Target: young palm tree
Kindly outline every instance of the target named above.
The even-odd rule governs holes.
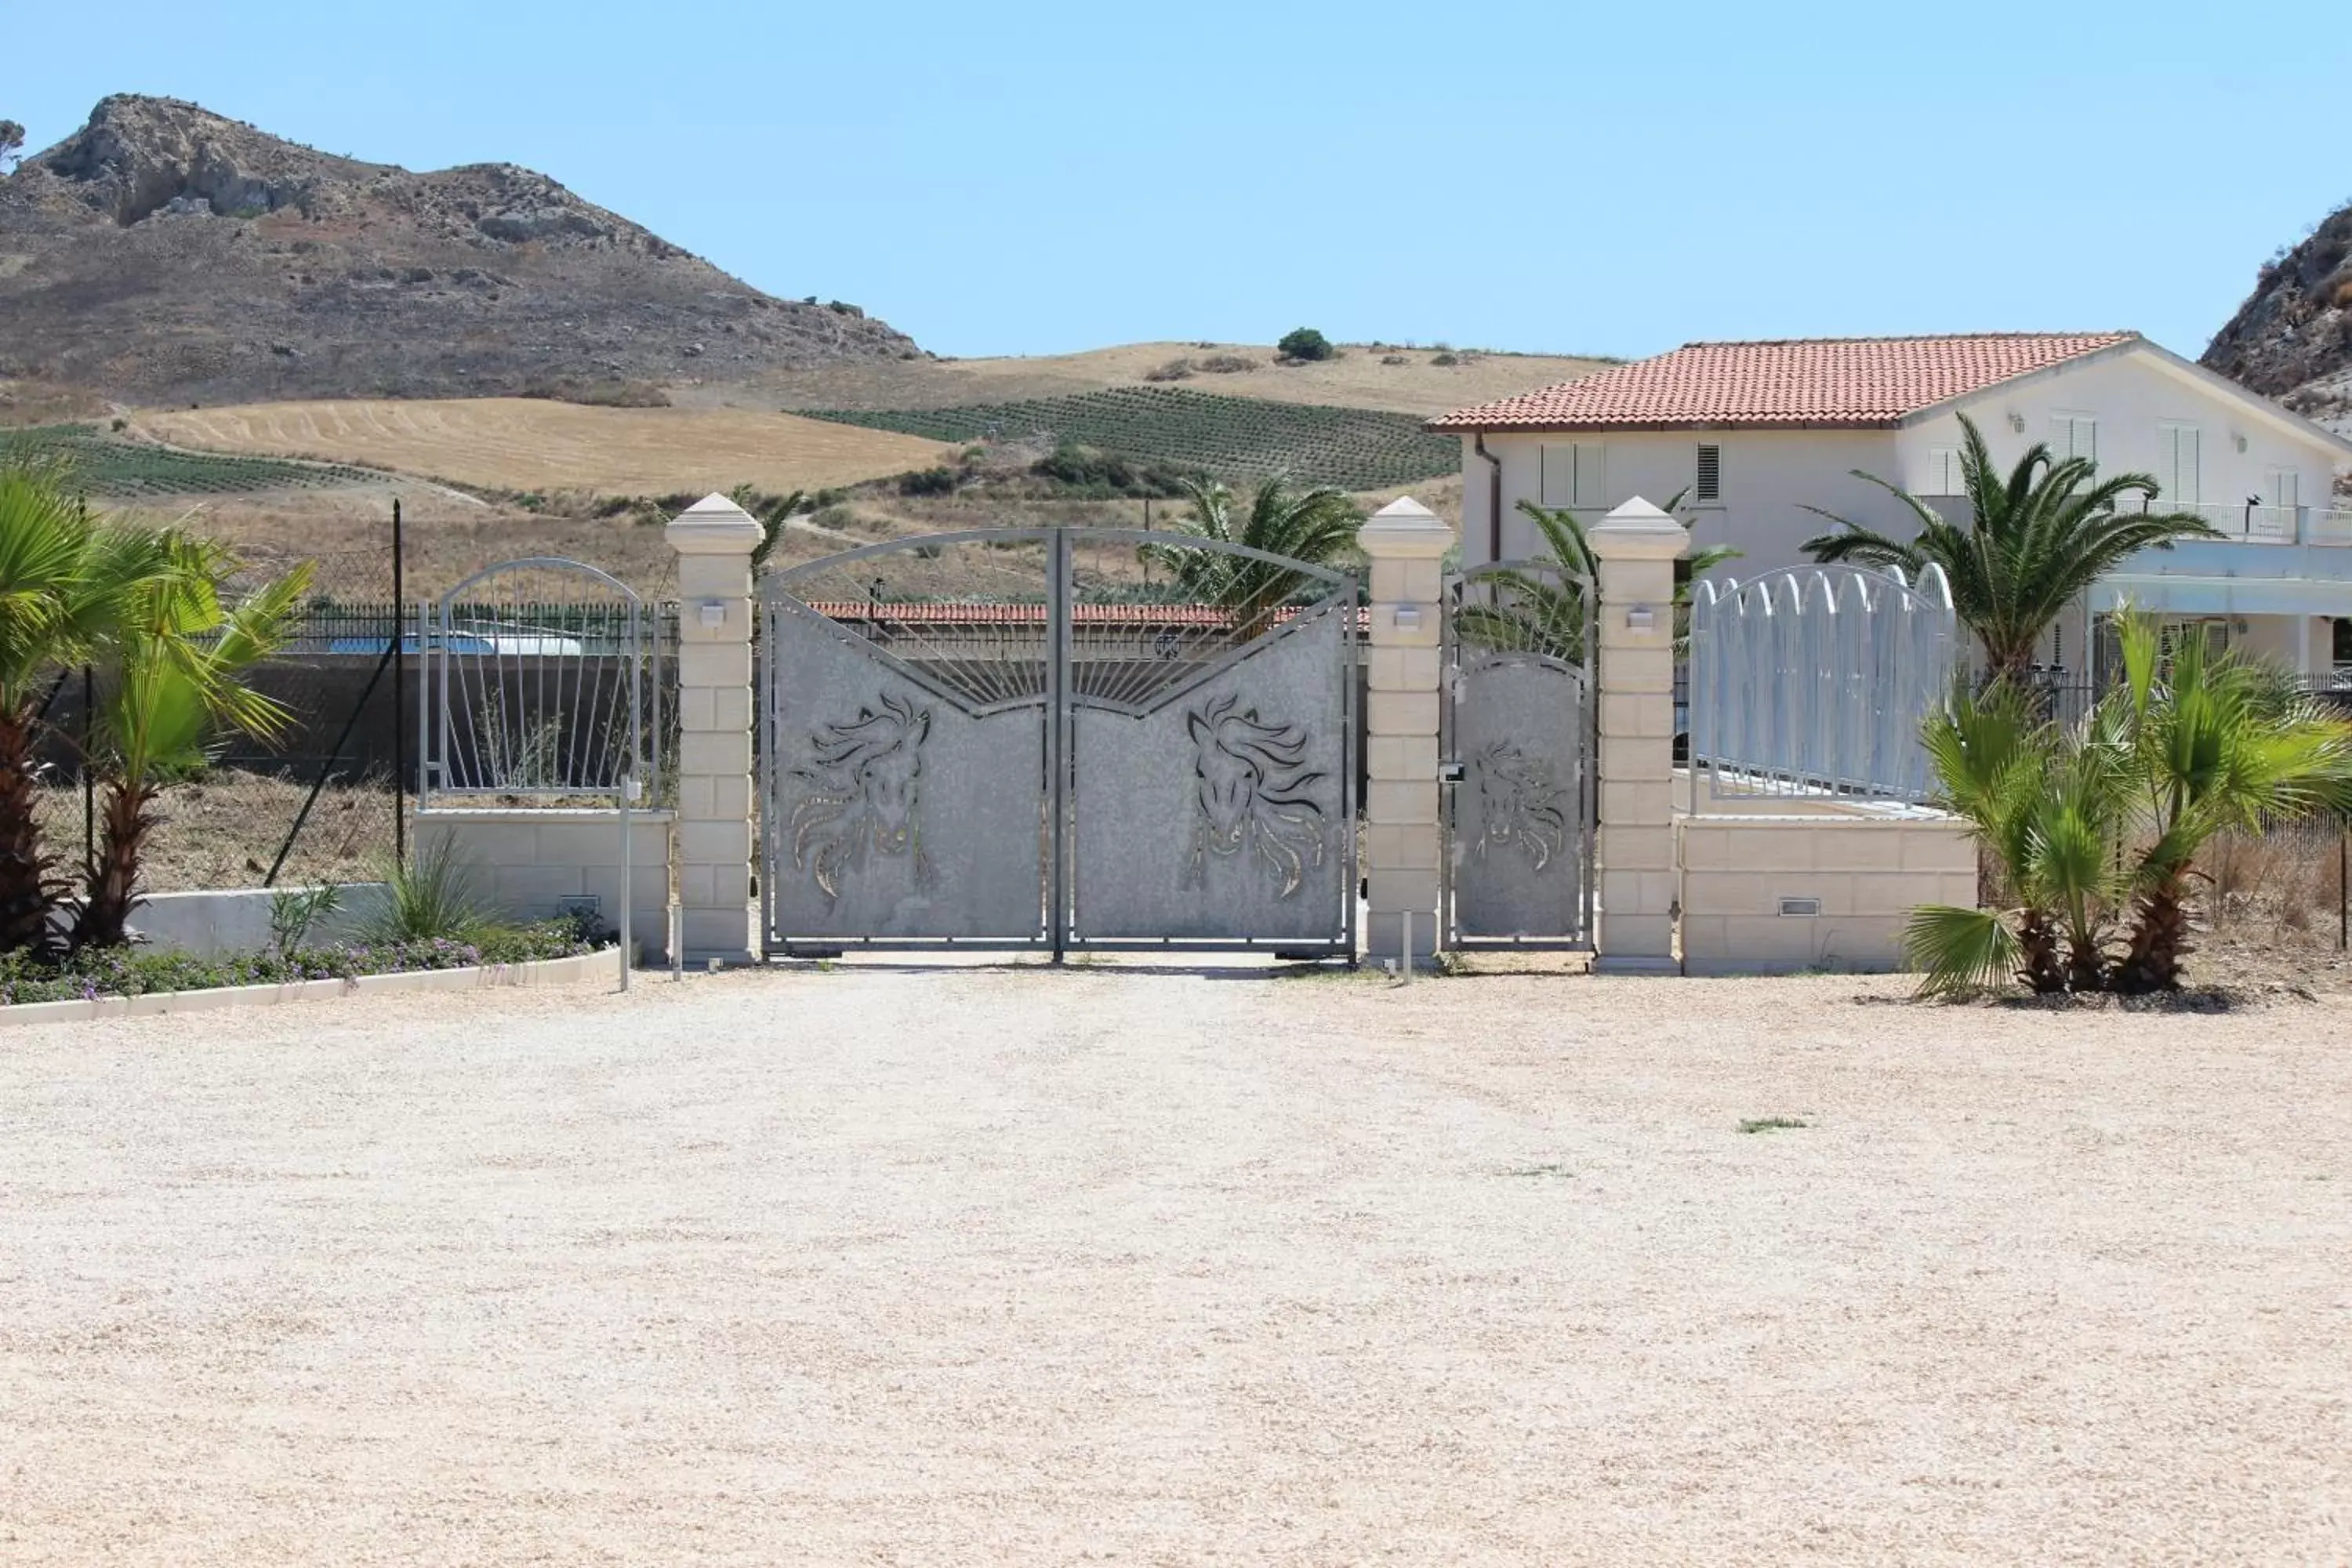
[[[1325,485],[1293,492],[1279,479],[1268,479],[1257,487],[1246,514],[1236,518],[1233,492],[1222,482],[1184,481],[1193,510],[1171,531],[1221,543],[1239,544],[1278,556],[1321,565],[1348,557],[1363,514],[1343,490]],[[1156,542],[1140,546],[1140,556],[1169,567],[1176,592],[1260,619],[1289,598],[1309,579],[1292,568],[1218,551]]]
[[[2157,499],[2160,489],[2153,477],[2130,472],[2100,480],[2089,458],[2055,459],[2044,444],[2032,446],[2006,478],[1997,472],[1978,426],[1963,415],[1962,471],[1972,517],[1965,526],[1947,521],[1925,501],[1874,475],[1854,469],[1854,476],[1885,488],[1916,515],[1920,531],[1907,544],[1817,508],[1807,508],[1836,523],[1840,531],[1810,539],[1801,547],[1818,562],[1901,567],[1915,577],[1929,561],[1943,566],[1959,620],[1977,637],[1985,653],[1987,680],[2023,679],[2042,634],[2095,581],[2145,549],[2168,549],[2177,538],[2216,536],[2216,531],[2193,514],[2175,511],[2118,511],[2116,503],[2127,497]]]
[[[2126,679],[2073,730],[2037,721],[2029,697],[2002,682],[1927,721],[1924,740],[1950,805],[1969,821],[2001,874],[2000,908],[1982,910],[1927,906],[1912,912],[1906,947],[1931,995],[1994,987],[2014,977],[2037,993],[2177,990],[2188,945],[2187,891],[2197,850],[2226,827],[2258,833],[2269,824],[2321,810],[2352,810],[2352,726],[2317,708],[2268,668],[2186,642],[2165,668],[2154,617],[2128,613],[2120,621]],[[2122,953],[2112,952],[2116,928],[2129,916]]]
[[[1487,601],[1463,605],[1454,617],[1456,634],[1464,641],[1503,651],[1533,651],[1577,663],[1583,658],[1586,609],[1584,584],[1596,581],[1597,566],[1583,524],[1567,509],[1548,509],[1523,498],[1517,508],[1535,523],[1544,542],[1535,561],[1556,567],[1556,573],[1508,568],[1478,578]],[[1742,555],[1739,550],[1724,544],[1689,551],[1675,562],[1673,599],[1676,652],[1686,649],[1691,598],[1697,575]],[[1678,517],[1686,490],[1675,493],[1664,509]]]
[[[75,948],[112,946],[126,941],[128,918],[141,893],[142,862],[149,836],[159,823],[152,809],[162,791],[207,766],[219,731],[229,727],[267,739],[283,728],[287,710],[244,682],[252,668],[285,646],[311,574],[308,563],[256,591],[223,616],[220,589],[236,564],[219,546],[169,532],[162,537],[176,569],[142,584],[108,648],[91,758],[103,778],[97,845],[69,939]]]
[[[168,561],[156,535],[91,519],[84,507],[66,495],[58,469],[16,464],[0,468],[0,952],[49,946],[53,917],[68,886],[55,875],[57,858],[43,848],[36,812],[35,742],[45,691],[62,669],[92,658],[112,632],[140,584],[168,569]]]
[[[1949,712],[1933,713],[1923,727],[1923,741],[1952,809],[1968,820],[1999,876],[1994,909],[1923,906],[1911,913],[1904,937],[1909,962],[1924,973],[1923,994],[1956,994],[2019,982],[2039,995],[2062,993],[2068,988],[2070,965],[2061,937],[2082,937],[2096,929],[2090,911],[2100,858],[2082,854],[2084,819],[2106,814],[2085,809],[2079,788],[2064,807],[2060,806],[2068,741],[2055,727],[2037,720],[2026,697],[2002,683],[1980,694],[1958,700]]]
[[[2163,668],[2158,623],[2146,614],[2128,614],[2118,626],[2126,679],[2114,702],[2124,715],[2147,847],[2137,868],[2128,945],[2113,975],[2114,988],[2129,994],[2177,989],[2189,944],[2186,897],[2194,856],[2215,833],[2231,828],[2258,833],[2269,823],[2326,810],[2344,816],[2352,805],[2352,727],[2286,686],[2264,665],[2210,650],[2201,637],[2182,639]]]

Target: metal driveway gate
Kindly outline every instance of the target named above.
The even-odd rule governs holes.
[[[1450,948],[1591,949],[1593,926],[1593,853],[1598,789],[1594,767],[1594,597],[1589,583],[1553,563],[1506,561],[1447,579],[1441,700],[1442,754],[1450,760],[1441,852],[1444,942]]]
[[[1175,534],[1099,529],[992,530],[896,541],[769,573],[762,578],[761,890],[764,939],[771,953],[867,946],[1043,949],[1265,948],[1303,957],[1353,954],[1356,584],[1342,572]]]

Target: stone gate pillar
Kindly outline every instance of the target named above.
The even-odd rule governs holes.
[[[1675,896],[1673,827],[1674,562],[1688,549],[1688,532],[1676,520],[1638,496],[1614,510],[1587,531],[1598,572],[1598,753],[1599,973],[1675,973],[1672,945]]]
[[[751,963],[757,952],[751,910],[752,828],[752,552],[764,536],[761,525],[734,502],[714,493],[667,523],[666,538],[677,553],[679,609],[677,859],[684,953],[688,963]]]
[[[1412,916],[1412,960],[1424,963],[1434,953],[1439,904],[1439,725],[1443,557],[1454,542],[1454,531],[1421,503],[1405,497],[1386,506],[1362,525],[1357,538],[1370,563],[1369,677],[1366,727],[1369,772],[1362,858],[1370,889],[1365,952],[1375,960],[1401,955],[1405,915]]]

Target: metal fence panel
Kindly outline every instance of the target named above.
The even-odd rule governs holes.
[[[1963,653],[1950,594],[1941,569],[1930,563],[1915,586],[1899,572],[1834,566],[1787,568],[1747,580],[1702,581],[1695,591],[1691,615],[1689,758],[1717,795],[1769,795],[1917,803],[1927,800],[1935,784],[1919,733],[1922,720],[1948,702]]]

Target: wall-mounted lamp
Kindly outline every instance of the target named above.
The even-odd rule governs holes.
[[[2021,414],[2012,411],[2008,415],[2008,421],[2013,433],[2022,434],[2026,427],[2026,421]]]
[[[1629,630],[1646,631],[1652,629],[1654,623],[1654,613],[1651,607],[1646,605],[1637,605],[1628,610],[1625,624]]]
[[[2235,450],[2242,455],[2248,447],[2248,439],[2242,434],[2233,434],[2231,439]]]
[[[1421,611],[1417,605],[1399,605],[1392,608],[1391,623],[1394,627],[1401,629],[1417,629],[1421,624]]]
[[[700,602],[698,606],[698,616],[700,626],[713,628],[722,626],[726,619],[726,605],[723,600],[712,599]]]

